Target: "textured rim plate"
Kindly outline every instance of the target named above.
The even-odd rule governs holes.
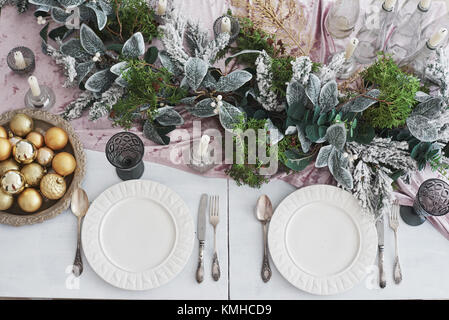
[[[372,220],[362,214],[362,210],[357,200],[348,192],[333,186],[323,185],[316,185],[297,190],[283,200],[276,210],[270,223],[268,239],[270,252],[275,265],[280,272],[288,281],[301,290],[318,295],[328,295],[337,294],[351,289],[365,277],[368,269],[373,263],[376,255],[377,241],[376,229]]]
[[[83,223],[82,236],[83,249],[89,263],[95,272],[107,282],[119,288],[131,290],[146,290],[156,288],[165,284],[179,274],[187,262],[193,249],[194,237],[194,224],[188,208],[182,199],[169,188],[156,182],[141,180],[133,180],[120,183],[111,187],[102,193],[91,205]]]

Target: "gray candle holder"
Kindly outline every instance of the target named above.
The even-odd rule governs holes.
[[[24,100],[25,104],[26,107],[34,109],[39,109],[44,110],[49,109],[54,106],[56,100],[55,95],[53,91],[50,87],[44,85],[40,85],[41,94],[38,96],[34,96],[32,93],[31,89],[29,89],[25,96]]]
[[[223,15],[215,20],[213,27],[215,38],[216,38],[222,33],[221,30],[221,23],[223,18],[228,17],[231,21],[231,26],[230,43],[236,40],[239,34],[240,30],[240,26],[238,21],[236,18],[229,15]]]
[[[205,156],[201,157],[195,153],[195,149],[191,147],[190,154],[190,163],[187,164],[188,167],[200,173],[204,173],[208,171],[213,168],[215,164],[212,158],[208,152]]]
[[[31,49],[30,49],[26,47],[21,46],[13,48],[8,54],[7,57],[7,63],[9,67],[14,73],[22,75],[28,74],[33,72],[35,68],[35,56]],[[16,66],[16,62],[14,57],[14,53],[18,51],[21,52],[24,58],[26,64],[25,68],[21,69]]]

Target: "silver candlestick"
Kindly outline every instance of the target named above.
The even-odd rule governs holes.
[[[50,87],[44,85],[40,85],[40,95],[36,96],[34,96],[31,89],[29,89],[24,98],[25,106],[29,108],[42,109],[49,109],[54,106],[56,100],[55,95],[53,91]]]

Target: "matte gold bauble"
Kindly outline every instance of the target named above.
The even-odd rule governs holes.
[[[6,160],[7,159],[11,156],[11,152],[12,148],[11,144],[7,138],[0,138],[0,161]]]
[[[68,136],[66,132],[62,129],[58,127],[53,127],[48,130],[47,131],[45,135],[45,145],[53,150],[60,150],[62,149],[67,145],[68,141]]]
[[[5,193],[12,195],[18,194],[24,190],[25,186],[25,182],[26,184],[25,178],[21,172],[17,170],[9,170],[2,176],[0,180],[1,188]]]
[[[41,165],[45,167],[50,165],[51,164],[54,157],[54,151],[47,147],[43,147],[38,150],[36,161]]]
[[[6,129],[2,126],[0,126],[0,137],[3,138],[8,138],[8,135]]]
[[[35,147],[39,149],[39,148],[43,147],[44,143],[44,138],[40,133],[33,131],[26,136],[26,140],[27,140],[31,142],[35,145]]]
[[[37,150],[33,143],[23,139],[16,143],[16,144],[13,148],[13,153],[14,159],[18,162],[22,164],[27,164],[32,162],[36,159],[37,155]]]
[[[11,158],[0,162],[0,176],[1,176],[6,172],[10,170],[19,170],[19,168],[18,163],[13,159]]]
[[[66,191],[66,183],[63,177],[57,174],[53,173],[49,173],[43,177],[40,183],[40,189],[43,195],[47,198],[51,200],[56,200],[62,198]]]
[[[32,188],[27,188],[19,195],[18,200],[19,207],[24,211],[30,213],[37,211],[41,206],[42,204],[42,197],[38,191]]]
[[[0,190],[0,211],[3,211],[9,209],[12,205],[14,201],[14,200],[13,196],[4,192]]]
[[[26,136],[28,133],[32,131],[34,126],[33,119],[29,116],[25,114],[21,113],[17,113],[11,120],[9,124],[9,126],[12,132],[16,135],[22,137]]]
[[[39,185],[41,180],[45,173],[45,171],[43,167],[37,163],[31,163],[26,165],[21,169],[21,173],[24,175],[26,182],[29,186],[37,186]]]
[[[74,157],[74,156],[67,152],[62,152],[57,154],[56,154],[52,162],[52,167],[55,172],[62,176],[66,176],[69,175],[74,172],[74,171],[76,167],[76,161]]]

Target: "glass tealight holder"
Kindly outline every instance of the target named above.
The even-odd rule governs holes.
[[[14,72],[18,74],[25,75],[33,72],[35,68],[35,56],[31,49],[21,46],[20,47],[16,47],[14,48],[8,53],[7,58],[7,63],[10,69]],[[14,56],[15,52],[20,52],[22,55],[25,63],[25,67],[23,68],[19,68],[16,64],[16,60]]]
[[[222,20],[226,17],[230,19],[231,23],[230,43],[236,40],[239,34],[240,30],[240,26],[238,21],[239,20],[234,17],[227,15],[223,15],[215,20],[213,27],[215,38],[217,38],[222,32],[221,28],[222,22]]]
[[[196,148],[192,147],[190,151],[190,162],[186,165],[190,168],[200,173],[204,173],[208,171],[213,168],[215,164],[212,157],[208,151],[205,155],[201,156],[198,152]]]
[[[142,160],[144,153],[144,145],[141,139],[136,135],[130,132],[120,132],[111,137],[107,143],[106,148],[106,156],[108,160],[116,169],[117,174],[121,180],[127,180],[138,179],[144,174],[144,164]]]
[[[449,213],[449,184],[442,180],[437,178],[424,181],[420,186],[413,205],[413,210],[409,207],[401,207],[401,216],[405,223],[414,226],[420,225],[425,222],[428,217],[436,217],[443,216]]]
[[[39,86],[41,93],[39,96],[34,96],[31,89],[28,90],[26,94],[24,99],[25,105],[26,107],[34,109],[39,109],[44,110],[49,109],[54,106],[56,99],[55,95],[53,91],[50,87],[43,85]]]
[[[342,39],[348,37],[353,31],[357,22],[359,15],[360,5],[359,0],[338,0],[333,3],[328,15],[325,20],[325,25],[327,30],[333,38]]]

